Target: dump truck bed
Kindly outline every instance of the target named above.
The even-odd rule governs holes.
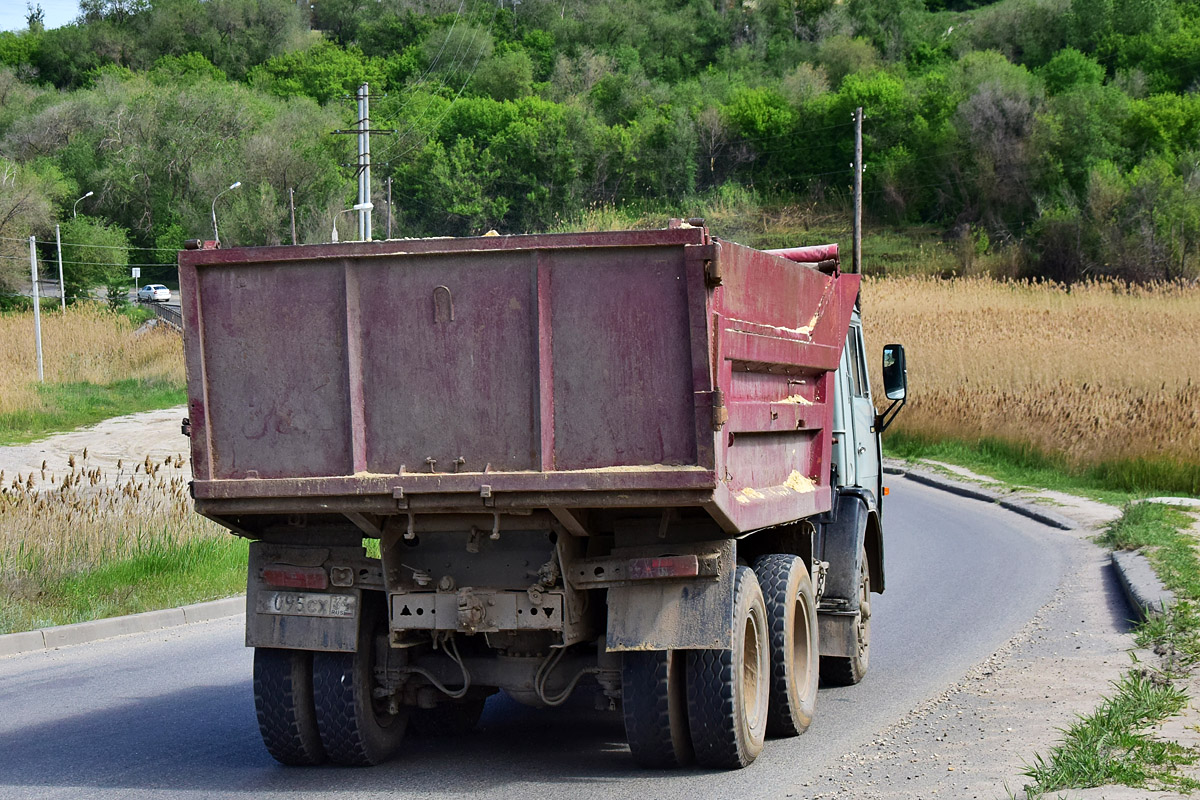
[[[858,275],[839,274],[834,261],[811,266],[711,237],[706,228],[686,226],[657,231],[479,237],[182,252],[179,264],[197,509],[233,529],[254,536],[257,515],[328,513],[353,515],[451,511],[673,507],[702,508],[731,536],[819,513],[830,508],[832,385],[859,285]]]

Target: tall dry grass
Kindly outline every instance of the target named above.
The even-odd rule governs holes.
[[[114,473],[89,463],[85,451],[71,455],[66,465],[43,464],[42,469],[25,474],[7,474],[0,469],[0,577],[35,573],[43,579],[51,579],[141,553],[158,538],[180,543],[225,530],[194,513],[187,488],[189,474],[183,454],[128,464],[119,461]]]
[[[68,307],[66,312],[42,313],[44,375],[46,383],[91,383],[101,385],[132,379],[183,385],[184,373],[181,338],[162,326],[139,333],[128,317],[91,303]],[[0,314],[0,414],[42,409],[42,400],[38,394],[33,312]]]
[[[68,464],[46,465],[28,474],[0,474],[0,597],[0,633],[10,632],[172,606],[236,593],[244,580],[245,552],[222,527],[194,513],[187,488],[188,471],[183,455],[118,465],[109,472],[89,463],[85,452],[70,456]]]
[[[1168,284],[1132,287],[1110,282],[1096,282],[1068,287],[1047,283],[1003,282],[980,277],[947,281],[921,277],[866,279],[863,290],[864,326],[870,343],[901,342],[906,346],[911,396],[897,423],[899,430],[930,438],[972,439],[986,436],[1032,446],[1045,453],[1062,455],[1070,465],[1081,466],[1139,458],[1200,465],[1200,285]]]

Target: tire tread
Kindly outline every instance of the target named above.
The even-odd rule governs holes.
[[[308,766],[322,763],[327,759],[317,726],[312,687],[312,654],[308,652],[259,647],[254,650],[253,685],[256,713],[263,742],[271,756],[280,763],[291,766]]]
[[[674,659],[686,658],[682,652],[653,651],[649,652],[626,652],[623,657],[622,678],[623,714],[627,739],[635,762],[645,768],[670,768],[684,766],[692,760],[690,735],[687,728],[686,709],[673,709],[671,701],[671,675]],[[672,731],[672,710],[684,712],[681,730]],[[676,680],[682,679],[682,670],[676,669]]]

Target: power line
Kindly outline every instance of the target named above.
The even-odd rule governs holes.
[[[62,264],[105,266],[142,267],[173,267],[178,266],[174,263],[169,262],[161,263],[133,263],[121,264],[117,262],[87,261],[71,260],[63,259]],[[0,259],[20,261],[28,261],[28,258],[23,256],[14,256],[0,255]]]
[[[445,110],[437,119],[432,126],[435,131],[448,115],[461,96],[467,85],[477,72],[479,64],[483,56],[483,52],[481,49],[472,67],[471,71],[465,79],[458,91]],[[418,144],[414,144],[394,158],[403,158],[417,148]],[[499,5],[496,6],[488,25],[489,29],[494,23],[499,10]],[[472,46],[479,32],[478,27],[471,41]],[[386,155],[389,160],[393,157],[390,152]],[[416,126],[415,123],[409,130],[415,130]],[[401,138],[397,136],[397,141]],[[472,11],[474,13],[474,5]]]
[[[101,249],[134,250],[159,251],[167,248],[136,246],[131,245],[127,246],[106,245],[76,242],[63,242],[64,245],[68,245]],[[9,241],[27,243],[29,237],[6,237],[0,236],[0,241]],[[56,245],[55,241],[46,241],[38,240],[36,244],[43,245]]]

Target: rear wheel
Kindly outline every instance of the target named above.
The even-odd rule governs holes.
[[[364,766],[379,764],[395,756],[403,740],[409,711],[405,706],[393,712],[389,708],[389,697],[375,697],[376,682],[374,676],[378,614],[371,613],[364,595],[358,649],[352,653],[315,653],[313,660],[313,692],[321,741],[330,761],[339,765]]]
[[[298,766],[321,764],[326,758],[316,721],[312,681],[312,653],[307,651],[266,648],[255,648],[253,668],[253,684],[256,712],[263,741],[270,755],[282,764]]]
[[[734,641],[732,650],[688,650],[687,676],[688,720],[697,762],[703,766],[723,768],[742,768],[753,762],[763,748],[767,720],[770,667],[766,608],[761,589],[753,571],[747,567],[738,567],[735,576],[734,605]]]
[[[871,619],[871,599],[869,565],[864,547],[860,552],[859,587],[859,612],[855,619],[855,654],[848,657],[825,656],[820,659],[820,677],[829,685],[844,686],[857,684],[864,678],[869,666],[869,654]]]
[[[770,654],[770,702],[766,732],[772,736],[783,737],[799,735],[807,729],[814,713],[819,681],[819,651],[815,596],[808,569],[801,558],[787,554],[771,554],[759,558],[753,565],[764,595],[767,612]]]
[[[683,766],[692,762],[694,754],[688,726],[685,682],[687,659],[684,651],[626,652],[623,656],[622,681],[622,704],[626,733],[634,761],[644,768],[665,768]]]

